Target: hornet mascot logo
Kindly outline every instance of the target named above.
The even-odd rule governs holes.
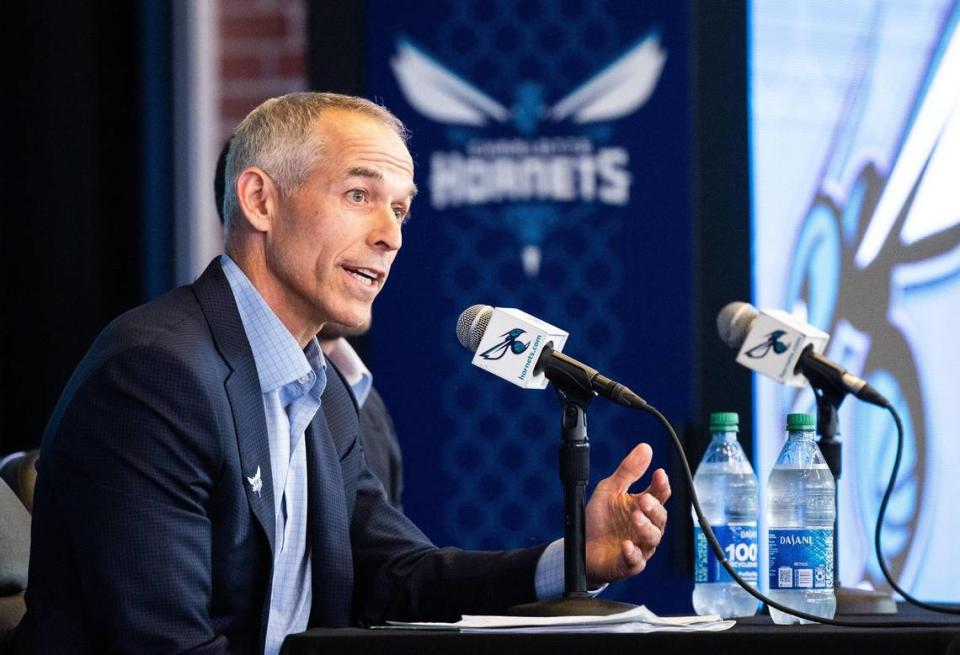
[[[772,347],[775,354],[779,355],[784,353],[787,349],[787,345],[778,340],[787,333],[782,330],[776,330],[767,335],[767,340],[755,346],[744,353],[748,357],[755,359],[760,359],[766,356]]]
[[[545,84],[537,80],[518,80],[508,103],[490,96],[407,38],[401,37],[390,63],[399,88],[409,104],[426,118],[445,125],[449,148],[430,153],[430,203],[435,210],[461,206],[473,219],[495,229],[507,229],[522,245],[520,255],[525,274],[532,278],[540,273],[541,245],[550,230],[589,218],[599,205],[623,206],[629,203],[632,179],[627,148],[612,141],[614,131],[610,123],[634,113],[649,100],[658,83],[667,57],[656,31],[651,31],[602,69],[551,104],[545,96]]]
[[[473,85],[439,63],[425,51],[406,39],[401,39],[391,65],[402,92],[409,103],[422,114],[438,122],[449,124],[484,126],[491,122],[512,123],[523,136],[531,136],[536,133],[538,122],[542,120],[557,122],[569,119],[574,123],[581,124],[615,120],[634,112],[650,98],[659,79],[666,57],[657,34],[649,34],[608,66],[555,104],[548,107],[543,105],[539,85],[533,82],[522,82],[515,91],[515,105],[509,108],[480,91]]]
[[[520,328],[515,328],[501,335],[504,339],[479,355],[488,360],[496,360],[500,359],[509,351],[517,355],[523,353],[528,347],[530,342],[525,343],[518,341],[519,336],[526,331]]]

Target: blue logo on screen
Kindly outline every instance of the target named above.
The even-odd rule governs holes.
[[[515,328],[502,335],[503,339],[479,355],[488,360],[497,360],[502,358],[507,352],[511,352],[516,355],[522,354],[529,347],[529,342],[525,343],[518,340],[519,336],[526,332],[520,328]]]
[[[921,559],[931,528],[921,520],[936,499],[934,447],[929,423],[944,395],[934,390],[942,381],[931,376],[925,385],[915,352],[923,351],[907,319],[906,298],[938,294],[940,304],[956,303],[956,296],[937,289],[960,272],[960,229],[956,213],[946,203],[951,175],[948,152],[956,153],[950,127],[956,119],[956,109],[937,99],[952,92],[956,82],[947,63],[958,61],[960,37],[955,28],[945,30],[903,125],[898,148],[880,157],[872,135],[861,127],[877,117],[891,115],[902,100],[897,94],[873,93],[865,81],[880,75],[881,58],[859,67],[848,83],[849,100],[842,105],[818,190],[814,193],[793,247],[785,294],[786,306],[803,306],[810,322],[834,335],[832,346],[845,367],[860,375],[887,397],[902,417],[904,437],[902,463],[885,518],[883,541],[884,558],[895,578],[907,568],[908,561]],[[864,405],[851,406],[854,491],[864,532],[872,532],[883,496],[897,434],[892,424]],[[877,586],[886,584],[875,555],[867,558],[862,574]],[[808,411],[811,400],[785,389],[784,402],[794,411]],[[871,34],[871,42],[881,43],[879,34]],[[931,197],[942,197],[940,203],[928,204]]]

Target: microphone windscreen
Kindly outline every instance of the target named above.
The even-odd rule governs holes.
[[[456,331],[459,342],[472,353],[476,351],[487,328],[493,313],[493,306],[477,304],[469,307],[462,312],[457,322]]]
[[[754,321],[758,315],[757,309],[749,303],[739,301],[735,301],[726,305],[719,313],[717,319],[717,327],[721,340],[730,347],[736,350],[740,349],[749,332]]]

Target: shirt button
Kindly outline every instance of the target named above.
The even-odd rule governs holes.
[[[305,385],[310,382],[310,378],[309,374],[305,375],[299,379],[300,384]]]

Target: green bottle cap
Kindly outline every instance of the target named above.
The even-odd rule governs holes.
[[[710,432],[738,432],[739,418],[737,412],[718,412],[710,414],[709,426]]]
[[[787,417],[786,429],[788,432],[795,431],[806,431],[815,430],[816,424],[815,416],[808,413],[790,413]]]

